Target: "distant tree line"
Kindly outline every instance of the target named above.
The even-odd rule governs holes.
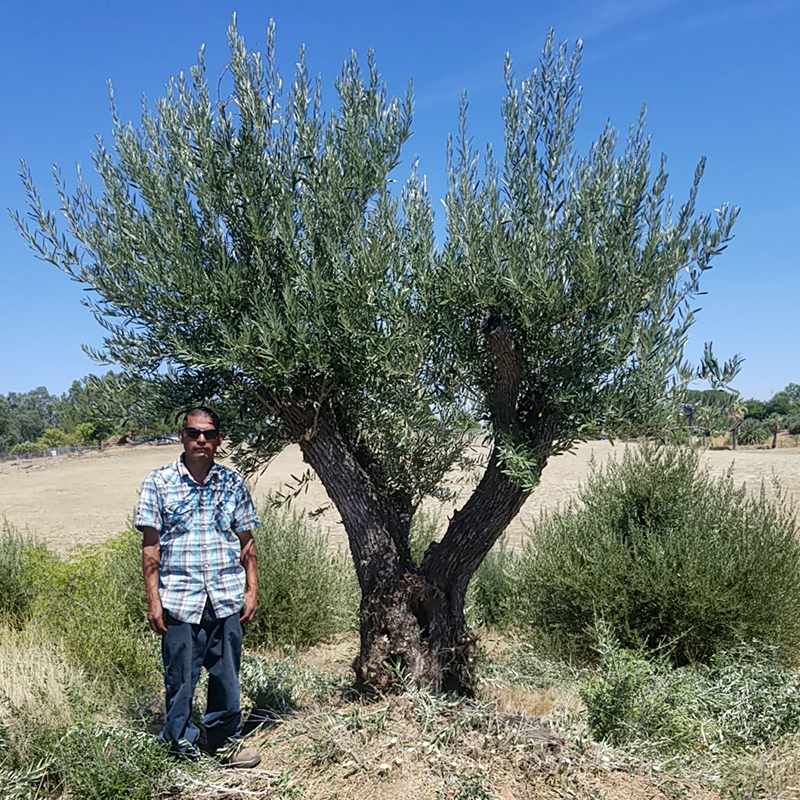
[[[175,421],[158,418],[136,397],[135,384],[125,381],[120,373],[108,372],[102,378],[91,374],[73,382],[68,391],[61,395],[51,394],[42,386],[23,393],[0,394],[0,456],[41,451],[71,445],[93,446],[101,444],[111,437],[127,433],[134,440],[142,440],[174,432]],[[691,432],[702,439],[728,433],[735,449],[737,444],[751,445],[766,443],[772,436],[772,447],[776,446],[778,433],[786,429],[790,435],[800,435],[800,383],[791,383],[767,400],[755,399],[742,400],[736,392],[714,389],[687,392],[683,415]]]
[[[771,439],[771,447],[776,448],[779,431],[785,430],[792,435],[800,435],[800,383],[789,383],[784,389],[776,393],[768,400],[754,399],[742,400],[737,393],[718,389],[688,392],[684,414],[693,433],[705,441],[708,437],[728,433],[735,450],[737,444],[752,445],[763,444]]]
[[[89,446],[102,444],[110,437],[127,433],[135,440],[150,438],[173,431],[174,423],[148,416],[142,411],[133,385],[122,381],[120,375],[110,372],[101,377],[90,375],[73,382],[69,390],[61,395],[50,394],[46,387],[42,386],[23,393],[0,394],[0,456],[41,451],[59,447],[75,445]]]

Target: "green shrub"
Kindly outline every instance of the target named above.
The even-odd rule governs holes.
[[[97,424],[93,422],[88,421],[78,424],[75,428],[74,435],[77,442],[82,445],[87,445],[96,444],[100,438],[99,434],[100,430]]]
[[[298,700],[298,688],[295,681],[295,673],[286,661],[272,659],[247,651],[243,654],[240,672],[240,680],[242,692],[255,709],[271,710],[280,714],[286,713],[296,708]]]
[[[41,451],[41,449],[35,442],[26,441],[14,445],[9,451],[9,456],[27,455],[37,453]]]
[[[50,428],[45,430],[43,434],[36,440],[36,449],[42,451],[62,447],[74,446],[76,442],[75,437],[57,428]]]
[[[259,514],[261,525],[254,530],[258,559],[259,605],[256,617],[248,627],[246,641],[251,647],[288,645],[300,647],[307,647],[329,639],[334,633],[355,629],[358,617],[358,586],[348,553],[328,553],[326,537],[310,528],[301,516],[280,513],[267,505]]]
[[[795,436],[800,435],[800,416],[790,416],[786,421],[786,427],[789,434]]]
[[[59,741],[53,753],[54,767],[66,786],[72,800],[147,800],[160,795],[167,786],[168,777],[175,769],[175,762],[170,759],[165,749],[150,735],[92,722],[84,722],[71,728]]]
[[[36,726],[27,731],[29,743],[37,755],[22,763],[16,759],[14,751],[5,747],[0,758],[0,791],[4,800],[34,800],[38,798],[67,796],[72,800],[149,800],[162,794],[177,766],[154,736],[100,723],[86,718],[66,728]],[[8,736],[8,727],[0,727],[1,739]]]
[[[105,542],[77,550],[68,561],[50,560],[37,562],[31,565],[30,579],[37,592],[35,614],[52,635],[61,639],[68,655],[114,697],[133,701],[152,692],[162,679],[158,638],[150,631],[146,621],[146,608],[141,571],[140,533],[129,531]]]
[[[601,633],[598,649],[601,659],[598,674],[582,686],[580,694],[587,707],[589,726],[595,738],[615,745],[661,753],[688,751],[701,737],[699,713],[696,704],[698,696],[696,682],[692,673],[674,670],[663,655],[620,648],[610,631],[599,623]]]
[[[761,444],[768,438],[770,434],[762,421],[751,417],[746,417],[741,423],[738,428],[737,439],[740,444],[745,445],[756,445]]]
[[[471,625],[484,625],[502,629],[515,620],[515,586],[514,577],[518,558],[516,552],[507,547],[504,539],[491,550],[474,575],[468,591],[466,603],[469,609],[469,621]]]
[[[412,559],[416,565],[420,565],[424,555],[431,543],[439,541],[442,534],[439,524],[439,518],[435,513],[423,510],[416,513],[412,519],[409,540]]]
[[[21,626],[29,616],[36,594],[36,588],[29,579],[32,563],[56,557],[49,553],[44,545],[37,545],[32,538],[17,531],[11,524],[4,520],[0,526],[0,616],[16,626]]]
[[[795,657],[800,649],[800,548],[793,508],[781,497],[773,504],[763,492],[753,497],[734,485],[731,473],[714,480],[701,467],[695,450],[645,445],[627,448],[622,458],[592,472],[582,493],[583,503],[541,519],[514,572],[514,603],[518,624],[543,630],[563,645],[588,652],[593,643],[589,631],[597,617],[609,623],[624,648],[657,647],[668,644],[674,662],[709,661],[714,653],[754,638],[777,647],[785,659]]]

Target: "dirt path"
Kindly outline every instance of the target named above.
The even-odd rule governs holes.
[[[0,515],[19,528],[25,529],[60,553],[65,553],[74,545],[101,541],[124,529],[130,524],[140,484],[147,472],[176,458],[181,449],[178,445],[111,449],[81,456],[0,463]],[[538,517],[540,510],[553,508],[569,501],[588,472],[591,456],[601,461],[619,454],[622,446],[613,447],[605,441],[584,444],[574,453],[553,458],[545,470],[541,483],[509,530],[511,542],[518,541],[528,523]],[[800,448],[780,448],[775,450],[706,451],[701,458],[715,474],[722,474],[733,462],[735,480],[756,491],[764,479],[770,493],[773,474],[800,502]],[[345,536],[339,518],[320,483],[315,480],[296,502],[297,509],[313,512],[317,521],[328,533],[332,546],[345,545]],[[271,463],[267,471],[254,482],[253,493],[257,502],[307,469],[297,447],[290,447]],[[456,504],[438,508],[443,523]]]

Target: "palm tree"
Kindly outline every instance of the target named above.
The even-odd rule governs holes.
[[[781,414],[773,413],[767,418],[767,423],[770,431],[773,435],[771,449],[775,449],[777,445],[777,436],[782,423],[782,419]]]
[[[700,405],[694,408],[693,419],[694,425],[702,437],[703,448],[707,446],[708,437],[715,435],[715,428],[719,418],[719,411],[711,406],[705,405]]]
[[[732,449],[737,450],[737,436],[739,426],[744,419],[748,409],[747,406],[739,396],[734,396],[726,411],[728,418],[733,424],[731,430],[731,435]]]
[[[743,445],[761,445],[769,435],[764,424],[758,419],[751,417],[746,417],[739,426],[738,441]]]

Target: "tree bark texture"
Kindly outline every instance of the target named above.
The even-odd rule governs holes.
[[[464,506],[453,514],[441,543],[431,545],[418,568],[411,559],[409,545],[410,524],[413,513],[409,499],[390,495],[376,465],[349,446],[336,424],[334,413],[326,407],[314,414],[297,405],[285,405],[279,413],[341,515],[362,594],[360,610],[360,651],[353,665],[357,687],[369,696],[394,691],[410,682],[437,690],[472,696],[476,687],[476,641],[465,625],[464,610],[465,592],[475,571],[531,493],[514,482],[503,472],[497,445],[493,449],[481,481]],[[517,408],[522,360],[508,331],[500,318],[489,318],[482,328],[495,362],[494,386],[490,402],[495,431],[512,434],[521,425]],[[543,433],[537,473],[545,466],[550,439]]]

